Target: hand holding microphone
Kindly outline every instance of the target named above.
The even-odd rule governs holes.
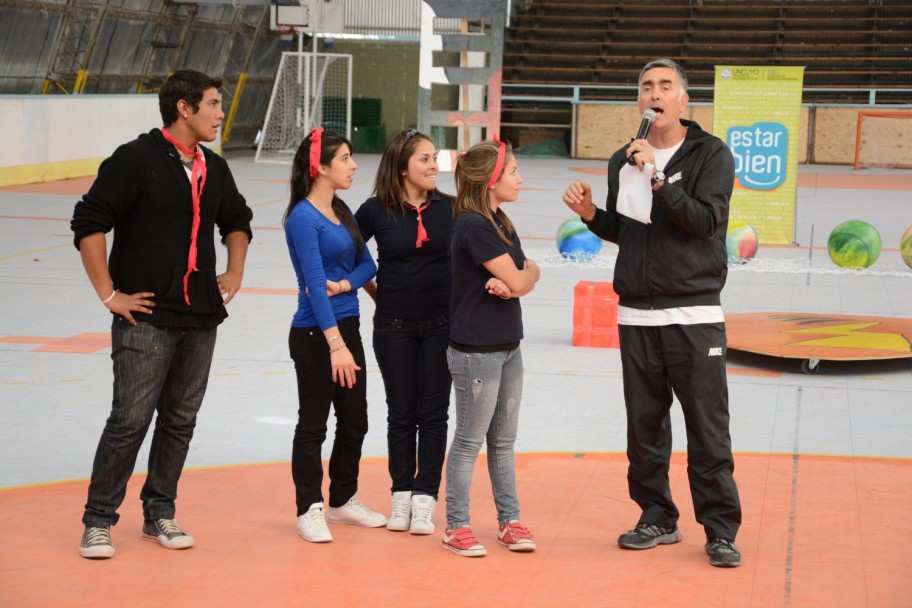
[[[646,138],[651,127],[656,117],[656,113],[651,109],[646,109],[643,114],[642,118],[635,140],[644,139]],[[636,152],[632,152],[627,159],[628,164],[632,166],[636,165],[635,156]]]

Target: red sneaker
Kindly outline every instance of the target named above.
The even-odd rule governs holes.
[[[531,532],[518,521],[514,520],[507,523],[499,528],[498,541],[512,551],[521,552],[530,552],[535,550],[536,546]]]
[[[467,557],[481,557],[487,554],[486,548],[480,544],[468,526],[464,526],[455,530],[446,530],[443,536],[442,542],[443,546],[457,555]]]

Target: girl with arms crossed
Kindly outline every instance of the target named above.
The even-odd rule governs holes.
[[[473,146],[459,159],[455,173],[457,189],[456,212],[452,251],[453,284],[460,286],[452,291],[450,343],[447,356],[454,387],[456,428],[447,461],[447,529],[443,537],[443,546],[460,556],[475,557],[486,555],[486,548],[477,540],[469,526],[469,494],[475,462],[483,443],[487,443],[488,466],[498,518],[498,541],[512,551],[528,552],[536,549],[532,534],[519,521],[519,504],[516,490],[514,452],[523,379],[523,366],[520,345],[523,335],[522,316],[519,298],[532,290],[541,275],[538,266],[524,256],[519,239],[510,220],[500,207],[502,203],[517,200],[522,181],[511,147],[495,138],[494,142],[482,142]]]

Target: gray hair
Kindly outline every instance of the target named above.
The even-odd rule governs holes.
[[[682,67],[671,59],[663,58],[650,61],[644,66],[639,75],[638,80],[638,86],[642,83],[643,76],[648,71],[655,68],[668,68],[675,71],[679,79],[681,87],[681,94],[687,92],[688,84],[687,77]]]

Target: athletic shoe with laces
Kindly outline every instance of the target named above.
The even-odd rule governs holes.
[[[386,525],[387,529],[391,531],[409,531],[412,515],[411,507],[412,495],[411,491],[399,491],[392,494],[391,514]]]
[[[708,540],[705,546],[705,550],[709,557],[709,561],[712,566],[721,567],[736,567],[741,565],[741,555],[739,551],[731,540],[724,538],[714,538]]]
[[[115,550],[111,539],[110,530],[110,526],[96,527],[90,526],[86,526],[80,545],[80,553],[82,557],[90,559],[105,559],[113,557]]]
[[[384,526],[387,522],[386,516],[373,511],[361,502],[356,496],[352,496],[347,503],[340,507],[329,507],[327,514],[327,518],[330,523],[356,525],[366,527],[379,527]]]
[[[639,523],[635,528],[621,535],[618,539],[618,543],[619,547],[629,549],[647,549],[652,548],[660,544],[673,544],[681,541],[683,538],[677,526],[667,528],[645,523]]]
[[[333,538],[329,530],[327,525],[322,502],[318,502],[310,505],[309,510],[297,518],[297,528],[299,535],[309,542],[316,543],[323,543],[332,542]]]
[[[436,505],[436,501],[432,496],[426,495],[413,495],[411,498],[411,515],[409,531],[414,535],[429,535],[435,532],[434,513]]]
[[[530,531],[526,528],[517,520],[512,520],[507,523],[499,527],[498,542],[512,551],[519,552],[531,552],[535,550],[536,546]]]
[[[472,532],[469,526],[464,526],[454,530],[449,530],[445,531],[442,541],[443,546],[457,555],[467,557],[481,557],[487,554],[486,548],[480,544]]]
[[[189,548],[194,545],[194,541],[193,537],[185,534],[174,519],[161,518],[163,519],[145,520],[143,526],[142,537],[146,540],[160,543],[163,547],[176,550]]]

